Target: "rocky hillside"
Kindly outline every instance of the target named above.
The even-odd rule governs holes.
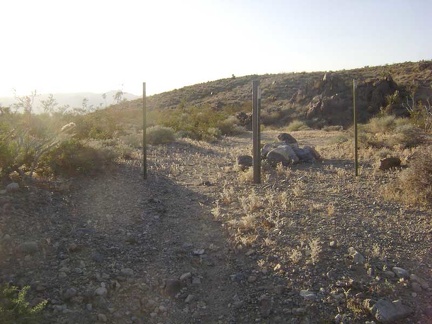
[[[406,114],[407,110],[403,106],[414,92],[416,100],[425,100],[432,97],[432,61],[420,61],[373,67],[366,67],[352,70],[272,74],[235,77],[189,86],[148,97],[147,104],[149,109],[165,109],[174,108],[180,105],[192,105],[196,106],[209,105],[217,110],[227,106],[240,106],[251,102],[252,80],[259,80],[262,93],[262,107],[263,115],[267,117],[268,124],[285,124],[296,118],[306,120],[312,125],[316,126],[331,125],[341,125],[348,126],[352,120],[352,88],[353,78],[357,83],[357,104],[360,120],[364,121],[376,114],[382,109],[397,114]],[[141,107],[142,99],[129,102],[130,107]]]

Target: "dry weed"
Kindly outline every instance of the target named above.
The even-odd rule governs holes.
[[[322,245],[320,240],[318,239],[314,239],[309,241],[310,255],[311,259],[313,264],[315,264],[319,261],[319,257],[322,251]]]

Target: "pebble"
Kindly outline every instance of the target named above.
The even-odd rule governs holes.
[[[11,182],[13,183],[8,184],[5,189],[6,189],[6,192],[14,192],[19,190],[19,184],[15,182]]]
[[[107,322],[107,316],[105,314],[99,313],[97,316],[98,321],[103,322]]]
[[[393,267],[392,270],[396,275],[397,277],[402,278],[408,279],[410,276],[407,270],[404,269],[399,267]]]
[[[100,296],[106,296],[108,292],[106,288],[104,287],[99,287],[95,290],[94,294]]]
[[[307,290],[301,290],[300,293],[300,297],[301,295],[304,299],[309,300],[315,300],[317,296],[316,295],[314,292]]]
[[[411,285],[413,291],[419,293],[417,292],[421,292],[422,290],[422,288],[420,284],[416,282],[412,282]]]
[[[356,251],[353,255],[353,262],[357,264],[364,264],[365,260],[365,257],[360,253]]]
[[[168,279],[165,284],[165,288],[164,290],[166,294],[172,297],[173,297],[178,293],[179,293],[182,287],[182,284],[180,280],[174,279]]]
[[[184,273],[180,276],[180,280],[183,281],[190,279],[192,277],[192,273],[190,272],[186,272],[188,273]]]
[[[424,290],[427,290],[429,288],[429,284],[422,278],[414,274],[411,274],[410,277],[411,280],[418,283]]]
[[[120,272],[121,274],[122,275],[128,277],[129,277],[133,276],[134,272],[132,269],[128,268],[122,268]]]
[[[396,275],[393,271],[387,270],[383,272],[383,274],[385,277],[392,278],[396,276]]]
[[[186,297],[185,302],[185,303],[189,303],[193,301],[194,297],[194,295],[190,294]]]
[[[88,311],[92,311],[93,309],[93,307],[91,303],[87,304],[86,303],[86,308]]]
[[[27,254],[35,254],[39,249],[38,243],[34,241],[26,241],[28,242],[24,242],[19,245],[19,249],[22,253]]]
[[[63,296],[64,300],[68,300],[77,295],[77,290],[74,288],[68,288],[65,292]]]
[[[194,277],[192,280],[192,284],[195,285],[200,285],[201,283],[201,279],[198,277]]]
[[[252,275],[251,274],[248,278],[248,282],[251,283],[256,282],[257,278],[256,276]]]
[[[3,241],[6,242],[10,242],[11,240],[11,236],[9,234],[5,234],[3,237]]]

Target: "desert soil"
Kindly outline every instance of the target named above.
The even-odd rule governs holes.
[[[251,152],[251,135],[229,138],[213,144],[184,140],[168,145],[149,148],[148,179],[142,180],[140,157],[120,162],[118,166],[102,174],[73,180],[69,186],[22,186],[19,190],[0,194],[0,283],[8,282],[20,287],[30,285],[28,298],[33,305],[44,298],[49,301],[43,317],[43,323],[361,323],[378,320],[364,307],[367,301],[375,302],[381,299],[399,300],[411,310],[398,323],[432,323],[432,289],[431,210],[417,206],[406,206],[382,199],[383,186],[390,182],[396,174],[377,172],[373,163],[363,163],[359,177],[353,177],[353,161],[335,157],[338,146],[331,144],[337,133],[309,132],[292,133],[299,143],[317,146],[324,161],[274,170],[264,165],[262,184],[247,182],[247,174],[235,169],[236,156]],[[275,133],[263,133],[263,142],[273,141]],[[407,273],[397,272],[400,267]]]

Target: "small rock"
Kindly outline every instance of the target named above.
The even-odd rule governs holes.
[[[71,243],[68,247],[68,251],[72,253],[74,252],[78,252],[83,248],[75,243]]]
[[[11,240],[11,236],[9,234],[5,234],[3,237],[3,241],[6,242],[10,242]]]
[[[99,287],[95,290],[94,294],[98,296],[106,296],[108,292],[106,288],[104,287]]]
[[[245,254],[247,256],[249,256],[255,253],[255,250],[253,249],[248,250]]]
[[[169,279],[167,280],[166,281],[164,291],[167,295],[173,297],[179,293],[183,286],[181,281],[176,279]]]
[[[205,254],[205,249],[197,249],[193,250],[193,255],[201,255]]]
[[[309,300],[315,300],[317,296],[316,295],[314,292],[307,290],[301,290],[300,293],[300,297],[301,295],[304,299]]]
[[[128,277],[129,277],[133,276],[134,272],[132,269],[128,268],[122,268],[120,272],[121,274],[122,275]]]
[[[418,283],[424,290],[427,290],[429,287],[429,283],[428,285],[427,281],[420,277],[414,274],[411,274],[410,276],[410,280],[411,280]]]
[[[22,253],[27,254],[35,254],[39,249],[38,243],[33,241],[26,241],[28,242],[24,242],[19,245],[19,249]]]
[[[190,294],[186,297],[185,302],[185,303],[189,303],[193,301],[194,297],[194,295]]]
[[[60,271],[58,277],[61,279],[63,279],[67,277],[67,274],[66,273],[61,271],[61,273]]]
[[[365,260],[365,257],[363,255],[356,251],[353,255],[353,262],[357,264],[364,264]]]
[[[107,322],[107,316],[104,314],[101,313],[97,315],[97,320],[101,322]]]
[[[86,303],[86,308],[88,311],[92,311],[93,309],[93,307],[91,303],[87,304]]]
[[[200,285],[201,283],[201,279],[198,277],[194,277],[192,280],[192,284],[195,285]]]
[[[387,270],[383,272],[383,275],[388,278],[394,278],[396,276],[394,272],[389,270]]]
[[[5,189],[6,189],[6,192],[15,192],[19,190],[19,184],[15,182],[11,182],[13,183],[8,184]]]
[[[422,292],[422,288],[420,284],[416,282],[412,282],[411,285],[413,291],[418,293],[421,292]]]
[[[269,296],[265,295],[262,295],[259,299],[259,301],[260,313],[262,317],[266,318],[270,315],[272,308],[272,302]]]
[[[332,248],[336,248],[337,246],[336,240],[335,242],[334,240],[329,242],[329,246]]]
[[[77,290],[74,288],[68,288],[65,292],[63,296],[64,301],[65,300],[68,300],[77,295]]]
[[[255,275],[250,275],[248,278],[248,282],[251,283],[256,282],[257,278]]]
[[[384,323],[392,323],[396,321],[400,320],[408,316],[412,313],[412,309],[408,306],[404,305],[398,300],[392,302],[386,299],[380,299],[377,303],[370,308],[369,309],[372,314],[379,322]]]
[[[244,170],[252,166],[253,162],[253,160],[252,156],[246,155],[242,155],[237,157],[237,163],[239,167],[243,170]]]
[[[408,279],[410,276],[407,270],[404,269],[399,267],[393,267],[392,270],[396,275],[397,277],[401,278]]]
[[[192,273],[190,272],[186,272],[188,273],[185,273],[180,276],[180,280],[183,281],[185,281],[191,278],[192,277]]]

